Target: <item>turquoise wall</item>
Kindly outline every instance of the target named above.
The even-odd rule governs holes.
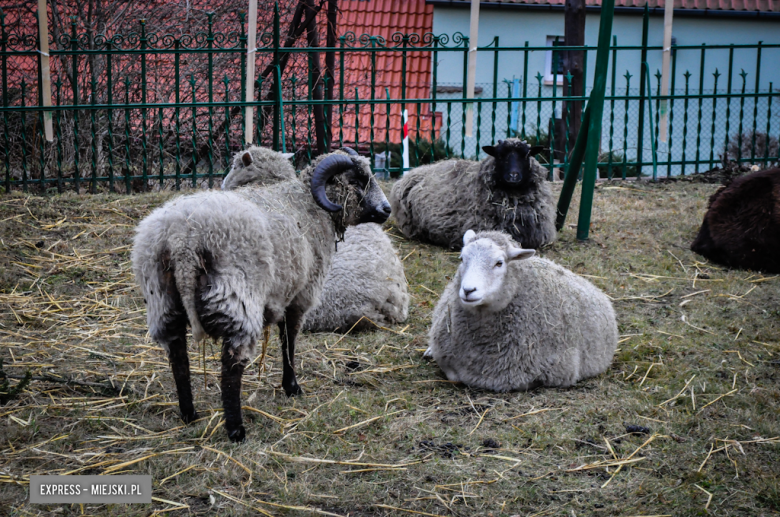
[[[495,36],[499,37],[500,46],[523,46],[526,41],[532,46],[544,46],[548,35],[564,35],[564,16],[562,11],[548,12],[513,10],[483,9],[480,14],[479,46],[489,45]],[[780,44],[780,20],[713,19],[678,16],[674,21],[673,35],[679,45],[698,45],[755,44],[759,42]],[[469,23],[469,10],[459,8],[444,8],[436,6],[434,10],[433,33],[437,34],[461,32],[468,37]],[[613,33],[619,45],[641,45],[642,16],[617,14],[614,20]],[[713,87],[712,73],[717,69],[722,74],[718,87],[724,86],[728,64],[728,49],[706,51],[704,89]],[[750,92],[755,88],[756,50],[734,50],[734,84],[742,84],[737,75],[743,68],[747,73],[747,87]],[[768,88],[769,80],[780,88],[780,49],[764,49],[762,58],[761,90]],[[439,53],[439,82],[461,83],[462,79],[462,54]],[[700,50],[677,50],[677,83],[682,84],[686,68],[692,74],[691,81],[698,87],[700,63]],[[523,52],[501,52],[499,59],[499,80],[523,76]],[[638,76],[640,51],[618,51],[617,67],[618,77],[628,72]],[[648,45],[661,47],[663,38],[663,17],[651,16],[649,22]],[[586,45],[597,46],[599,15],[594,13],[586,16]],[[478,62],[478,78],[493,78],[493,53],[480,52]],[[545,57],[544,52],[529,53],[529,76],[544,70]],[[661,67],[661,50],[648,53],[648,62],[653,73]],[[592,84],[595,54],[588,51],[588,85]]]
[[[672,133],[669,142],[658,142],[659,159],[686,160],[711,158],[713,166],[723,151],[728,135],[736,135],[741,121],[744,134],[755,126],[757,131],[780,136],[780,95],[771,100],[772,115],[768,120],[769,98],[760,98],[756,107],[750,97],[740,106],[740,100],[731,100],[727,118],[726,99],[689,100],[687,108],[682,100],[677,100],[672,107]],[[562,11],[548,12],[538,11],[483,9],[480,14],[479,46],[489,45],[497,35],[500,47],[545,46],[547,36],[564,35],[564,15]],[[675,19],[673,33],[678,45],[780,43],[780,20],[714,19],[679,16]],[[474,136],[463,138],[462,114],[459,104],[447,103],[447,98],[461,98],[462,92],[438,93],[436,110],[443,113],[442,136],[448,136],[452,146],[467,157],[483,157],[480,147],[507,135],[509,103],[497,104],[495,124],[492,115],[492,102],[477,108],[483,113]],[[602,149],[625,153],[632,161],[637,155],[639,102],[607,101],[603,120]],[[676,50],[675,92],[685,92],[685,71],[689,72],[689,93],[698,93],[700,88],[701,50],[697,49]],[[727,91],[729,49],[706,50],[702,86],[703,93],[711,93],[714,87],[714,71],[720,72],[717,88],[722,94]],[[638,94],[641,50],[627,50],[617,52],[615,94],[626,94],[626,72],[631,73],[630,94]],[[525,133],[546,132],[553,112],[561,116],[561,102],[520,102],[520,111],[525,110]],[[469,26],[469,9],[436,7],[434,11],[433,33],[439,35],[460,32],[467,37]],[[734,50],[731,91],[738,92],[742,89],[741,69],[747,72],[745,92],[755,92],[757,49]],[[523,79],[524,51],[500,51],[497,65],[498,97],[508,97],[506,80]],[[464,51],[439,53],[436,65],[438,85],[462,85]],[[613,32],[619,46],[640,46],[642,37],[642,15],[615,15]],[[762,49],[759,90],[766,93],[772,80],[775,92],[780,92],[780,49]],[[492,98],[495,61],[493,50],[478,52],[476,84],[484,89],[476,98]],[[528,52],[528,74],[527,95],[533,97],[539,94],[539,83],[535,76],[545,71],[546,51]],[[663,17],[651,16],[649,22],[648,45],[661,47],[663,36]],[[586,44],[596,47],[600,16],[594,12],[586,17]],[[662,51],[648,51],[652,92],[657,92],[656,71],[661,69]],[[595,50],[588,53],[586,86],[589,91],[593,81]],[[651,160],[649,122],[645,118],[643,160]],[[552,86],[542,84],[541,96],[549,98],[552,94]],[[681,173],[680,165],[669,168],[671,174]],[[684,172],[694,172],[698,167],[689,165]],[[707,170],[711,166],[702,163],[697,170]],[[559,97],[563,92],[560,86],[556,93]],[[610,62],[610,78],[614,64]]]

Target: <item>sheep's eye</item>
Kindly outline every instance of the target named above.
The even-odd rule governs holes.
[[[495,264],[496,265],[494,266],[498,268],[503,266],[503,261],[499,261]]]

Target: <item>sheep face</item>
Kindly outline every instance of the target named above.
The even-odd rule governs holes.
[[[345,214],[345,225],[352,225],[370,222],[381,224],[387,220],[391,212],[390,205],[373,174],[362,167],[356,167],[343,175],[342,179],[347,185],[348,199],[355,196],[358,201],[358,209]]]
[[[507,242],[503,247],[490,238],[478,238],[473,230],[468,230],[464,236],[464,246],[461,253],[462,263],[458,272],[460,279],[459,296],[461,304],[465,307],[471,307],[496,311],[502,310],[511,300],[515,294],[504,288],[504,281],[511,261],[530,258],[536,253],[532,250],[528,250],[516,247]]]
[[[521,188],[528,184],[531,178],[531,171],[530,158],[543,150],[543,146],[536,146],[530,147],[519,139],[499,140],[497,146],[484,146],[482,150],[495,159],[495,170],[493,179],[496,184],[512,188]]]
[[[371,171],[367,159],[357,156],[344,154],[337,152],[328,156],[317,165],[314,176],[324,178],[326,173],[329,177],[325,184],[325,191],[327,195],[327,201],[320,198],[315,193],[315,201],[328,211],[341,214],[341,223],[344,227],[369,222],[381,224],[386,221],[392,211],[390,205]],[[320,182],[313,179],[312,184],[313,191]],[[318,175],[318,170],[328,171]],[[337,204],[329,200],[337,201]]]

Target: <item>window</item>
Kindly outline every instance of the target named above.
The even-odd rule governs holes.
[[[563,78],[564,70],[563,61],[564,57],[562,51],[554,52],[552,50],[546,52],[546,60],[545,67],[544,84],[551,85],[553,81],[553,64],[556,63],[556,83],[563,86],[564,82]],[[546,46],[551,47],[564,46],[564,36],[547,36],[546,41]]]

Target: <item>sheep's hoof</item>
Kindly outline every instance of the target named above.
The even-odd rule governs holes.
[[[181,417],[185,424],[189,424],[199,419],[200,418],[197,412],[193,411],[194,412],[187,414],[183,413],[182,412]]]
[[[297,381],[293,381],[289,386],[283,386],[285,393],[288,397],[302,395],[303,391],[298,384]]]
[[[228,430],[228,437],[231,442],[244,442],[246,434],[245,429],[243,425],[239,425],[236,429]]]

